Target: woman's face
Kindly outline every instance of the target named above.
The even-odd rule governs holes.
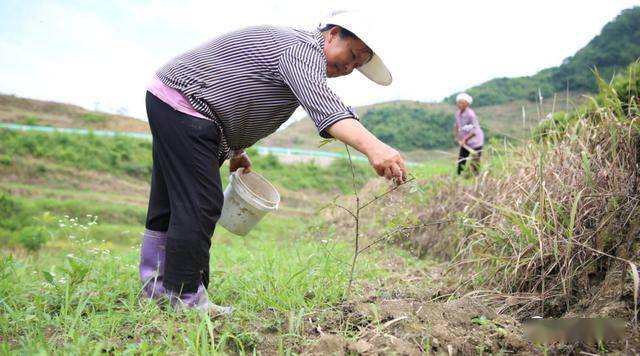
[[[457,103],[457,107],[458,107],[460,111],[464,111],[468,106],[469,104],[464,100],[458,100]]]
[[[337,77],[350,74],[354,69],[358,68],[368,62],[372,56],[372,51],[360,39],[349,37],[342,37],[340,34],[340,28],[336,26],[325,32],[325,41],[324,52],[327,62],[327,68],[326,72],[328,77]]]

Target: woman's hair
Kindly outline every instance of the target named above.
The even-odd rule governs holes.
[[[338,25],[331,24],[327,24],[319,27],[319,31],[324,32],[331,30],[331,28],[336,27],[338,27],[340,31],[339,34],[340,38],[343,39],[347,38],[351,38],[362,41],[364,43],[359,37],[352,32]],[[366,62],[370,61],[374,54],[373,50],[367,46],[367,51],[369,54],[369,58]]]
[[[338,27],[340,30],[340,36],[343,38],[349,38],[360,39],[354,33],[338,25],[331,24],[327,24],[319,28],[320,32],[325,32],[330,30],[330,29],[334,27]]]

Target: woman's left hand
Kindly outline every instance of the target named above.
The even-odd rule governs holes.
[[[231,173],[242,167],[243,169],[244,167],[244,173],[249,173],[251,170],[251,161],[248,155],[244,152],[242,152],[242,153],[230,159],[230,161],[229,168]]]

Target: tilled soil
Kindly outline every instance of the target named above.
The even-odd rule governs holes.
[[[302,353],[308,355],[348,354],[379,355],[393,354],[406,355],[443,354],[452,355],[493,354],[500,353],[535,354],[539,352],[523,335],[520,325],[516,320],[510,317],[496,314],[492,309],[471,298],[464,298],[449,302],[428,302],[405,299],[376,299],[370,298],[343,305],[344,313],[341,320],[334,320],[346,329],[349,338],[317,328],[310,330],[310,337],[317,336],[319,341]]]

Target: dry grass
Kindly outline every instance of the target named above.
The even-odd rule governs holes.
[[[505,309],[511,308],[521,317],[534,315],[557,316],[576,309],[586,297],[590,312],[630,316],[636,323],[639,283],[637,270],[640,244],[640,178],[638,165],[640,161],[640,118],[637,114],[637,102],[631,102],[624,111],[616,93],[609,86],[603,86],[603,91],[587,111],[565,130],[547,132],[547,139],[540,143],[533,142],[512,151],[509,165],[500,173],[480,176],[474,188],[464,191],[469,201],[465,208],[467,217],[462,221],[462,238],[455,242],[458,253],[452,261],[452,269],[469,269],[474,272],[467,281],[470,287],[491,288],[483,297],[491,297]],[[599,307],[593,305],[602,300],[630,300],[613,312],[603,303]],[[614,285],[609,275],[616,275],[618,280]]]
[[[545,137],[519,146],[500,149],[508,154],[500,169],[489,169],[469,183],[447,177],[435,178],[420,184],[423,190],[422,198],[390,196],[379,206],[379,215],[362,224],[365,236],[383,226],[402,226],[394,238],[419,254],[430,254],[450,261],[449,273],[465,276],[454,294],[459,295],[468,293],[518,317],[571,315],[627,318],[637,326],[640,279],[637,267],[640,261],[640,119],[637,95],[619,95],[611,86],[602,84],[602,92],[578,111],[567,115],[561,126],[554,121],[546,124]],[[562,114],[553,117],[562,119]]]

